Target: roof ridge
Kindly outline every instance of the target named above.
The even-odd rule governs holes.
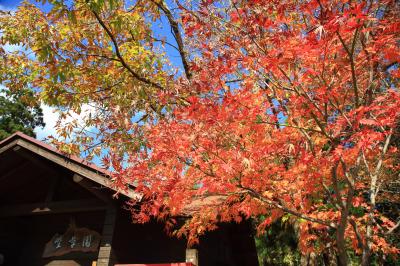
[[[13,139],[18,138],[18,137],[22,139],[38,146],[52,152],[65,157],[75,162],[83,165],[95,171],[105,175],[110,176],[112,175],[112,172],[103,168],[80,157],[75,155],[65,153],[61,151],[55,147],[51,145],[50,144],[27,135],[19,131],[17,131],[5,139],[1,141],[0,142],[0,147],[11,141]]]

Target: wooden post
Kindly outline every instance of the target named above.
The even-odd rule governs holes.
[[[195,265],[196,266],[200,265],[198,263],[198,250],[196,249],[186,249],[186,262],[189,262]]]
[[[102,236],[97,263],[96,265],[99,266],[110,266],[114,265],[114,260],[112,248],[112,241],[114,230],[116,218],[116,213],[117,211],[114,205],[109,205],[106,210],[104,223],[102,232]]]

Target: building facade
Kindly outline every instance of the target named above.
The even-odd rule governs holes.
[[[249,221],[239,224],[221,224],[218,230],[209,233],[200,239],[199,245],[188,250],[184,239],[171,238],[164,232],[163,225],[156,222],[141,224],[133,223],[130,213],[123,207],[127,198],[139,196],[133,190],[122,192],[118,200],[112,197],[115,192],[109,186],[109,173],[74,156],[67,156],[50,146],[19,132],[0,142],[0,266],[40,266],[44,265],[71,266],[79,265],[86,266],[107,266],[125,264],[152,264],[185,262],[198,256],[195,262],[202,266],[215,266],[230,265],[235,266],[258,265],[254,239]]]

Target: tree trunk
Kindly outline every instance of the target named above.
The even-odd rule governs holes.
[[[322,255],[322,259],[323,259],[324,266],[338,266],[337,258],[335,249],[329,245],[328,245],[326,250],[325,251]]]
[[[341,224],[338,226],[336,234],[336,238],[337,244],[336,242],[337,249],[338,265],[341,266],[347,266],[348,264],[348,258],[346,250],[345,240],[344,236],[346,223],[342,218]]]
[[[362,258],[361,266],[366,266],[370,265],[371,249],[371,239],[372,231],[371,224],[368,224],[367,227],[366,238],[366,242],[363,247]],[[368,222],[371,223],[371,221]]]
[[[347,266],[348,264],[348,260],[346,250],[345,248],[339,247],[339,245],[338,244],[338,249],[337,253],[338,263],[339,266]]]
[[[300,265],[303,266],[316,266],[318,265],[317,260],[317,255],[315,253],[312,253],[308,254],[302,254],[301,257]]]
[[[369,266],[370,264],[370,256],[371,254],[369,250],[365,250],[367,251],[363,251],[362,258],[362,260],[361,265],[364,266]]]

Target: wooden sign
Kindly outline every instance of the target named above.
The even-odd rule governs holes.
[[[61,235],[59,234],[54,235],[52,239],[46,244],[43,254],[44,258],[56,256],[60,256],[74,251],[85,252],[94,252],[98,251],[101,235],[95,231],[84,228],[77,228],[74,226],[70,226],[65,233]]]

